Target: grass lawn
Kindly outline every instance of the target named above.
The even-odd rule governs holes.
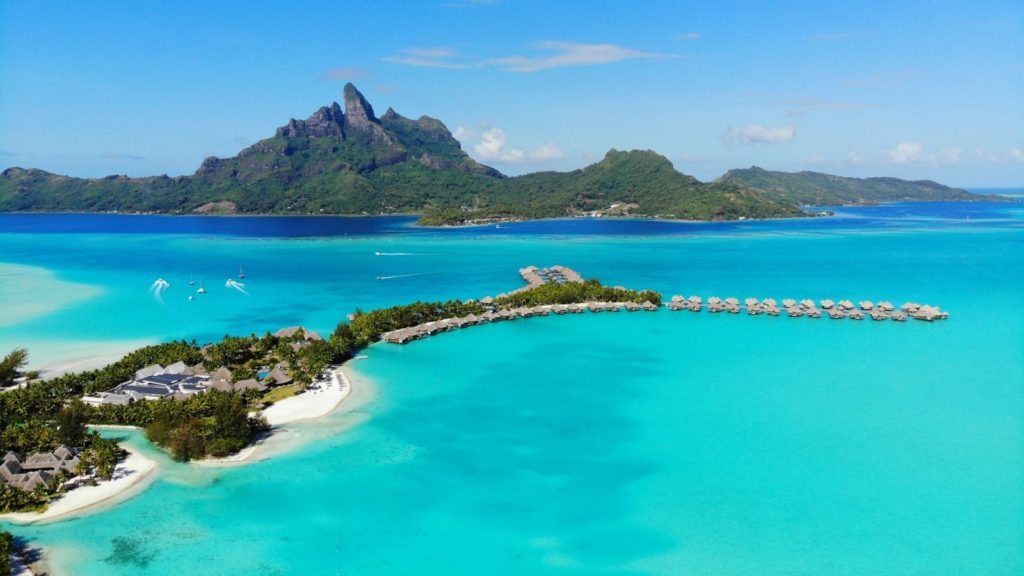
[[[261,401],[265,403],[273,403],[295,395],[300,392],[300,388],[298,384],[291,384],[289,385],[277,387],[269,390],[262,396]]]

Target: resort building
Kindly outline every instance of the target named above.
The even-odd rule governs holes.
[[[178,362],[166,367],[157,364],[137,370],[133,379],[123,383],[110,390],[83,397],[82,401],[91,405],[126,405],[134,401],[166,398],[183,399],[195,394],[204,392],[210,388],[211,376],[198,374],[195,367],[189,367],[183,362]]]
[[[53,478],[64,472],[76,476],[80,460],[74,451],[65,445],[62,445],[52,452],[41,452],[33,454],[24,460],[16,452],[7,452],[0,464],[0,483],[27,491],[31,491],[40,486],[47,486]]]

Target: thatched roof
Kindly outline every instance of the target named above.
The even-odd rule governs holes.
[[[232,384],[231,384],[230,380],[212,380],[207,383],[208,387],[219,391],[228,392],[232,391],[234,389]]]
[[[247,379],[238,382],[234,384],[234,389],[237,391],[241,391],[251,389],[257,390],[262,392],[268,389],[266,385],[254,379]]]
[[[274,383],[278,385],[283,385],[291,383],[293,380],[291,376],[278,367],[274,367],[267,375],[264,381],[269,380],[273,380]]]
[[[682,302],[686,299],[683,296],[679,295],[675,295],[671,297],[671,302]]]
[[[135,371],[135,380],[141,380],[147,377],[162,373],[164,372],[164,367],[159,364],[154,364]]]
[[[213,371],[213,374],[210,374],[210,379],[215,380],[223,380],[229,382],[231,381],[233,377],[230,370],[228,370],[226,366],[222,366]]]

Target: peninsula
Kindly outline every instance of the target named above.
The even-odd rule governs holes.
[[[700,220],[724,220],[803,217],[811,215],[800,206],[897,201],[996,200],[1002,197],[978,195],[932,182],[912,182],[893,178],[860,180],[807,172],[794,174],[756,169],[734,170],[708,184],[676,171],[669,159],[652,151],[609,151],[602,160],[583,169],[566,172],[539,172],[511,178],[470,158],[442,121],[424,115],[414,121],[389,108],[381,117],[351,82],[344,87],[343,104],[325,105],[304,120],[291,119],[272,135],[228,158],[208,157],[192,175],[172,177],[166,175],[136,178],[116,175],[95,179],[73,178],[36,169],[12,167],[0,173],[0,211],[138,212],[172,214],[423,214],[421,225],[453,225],[538,218],[584,216],[629,216]]]

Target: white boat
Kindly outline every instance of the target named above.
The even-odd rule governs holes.
[[[243,279],[247,277],[246,276],[244,272],[244,270],[241,265],[240,265],[238,277],[239,279]]]
[[[194,279],[192,274],[190,272],[190,276],[189,285],[194,285],[195,283]]]
[[[197,293],[201,294],[205,294],[206,293],[206,289],[203,287],[202,282],[201,280],[200,282],[200,286],[197,290]]]

